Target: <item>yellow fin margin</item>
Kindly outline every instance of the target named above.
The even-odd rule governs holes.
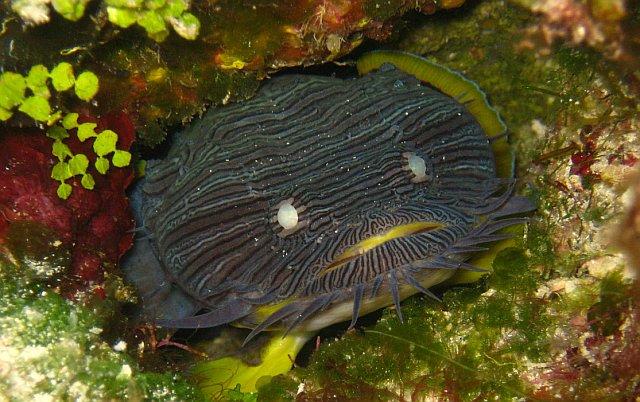
[[[484,93],[475,82],[468,79],[458,72],[432,62],[422,57],[404,52],[398,51],[372,51],[362,56],[356,64],[359,74],[363,75],[379,67],[385,63],[391,63],[401,70],[433,86],[442,92],[456,99],[461,103],[466,105],[470,112],[474,115],[485,132],[490,138],[501,135],[506,131],[506,126],[498,114],[489,104]]]
[[[259,386],[269,382],[274,376],[288,372],[293,367],[293,360],[306,342],[314,334],[297,332],[282,336],[282,332],[275,332],[260,356],[262,361],[258,366],[250,366],[237,357],[227,357],[198,363],[191,372],[191,377],[209,400],[224,400],[224,391],[234,389],[239,383],[241,392],[255,392]]]

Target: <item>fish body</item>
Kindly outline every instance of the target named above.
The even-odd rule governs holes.
[[[514,178],[497,171],[495,146],[498,137],[490,138],[464,104],[387,64],[375,72],[351,79],[304,75],[284,75],[268,80],[251,100],[210,110],[180,133],[166,159],[148,162],[145,181],[136,195],[139,219],[144,231],[124,265],[128,276],[140,289],[146,313],[163,326],[189,328],[215,326],[231,322],[254,329],[250,337],[270,327],[312,331],[349,318],[354,325],[359,315],[393,303],[400,314],[400,300],[416,292],[431,294],[428,289],[461,270],[477,270],[465,261],[487,244],[507,237],[499,230],[524,221],[513,216],[532,209],[527,200],[513,195]]]

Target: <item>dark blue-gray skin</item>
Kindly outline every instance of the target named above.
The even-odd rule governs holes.
[[[249,337],[271,327],[309,331],[350,319],[354,325],[359,315],[394,303],[400,315],[400,300],[419,291],[431,295],[428,288],[444,281],[459,270],[476,270],[467,261],[472,254],[484,250],[489,243],[509,237],[500,230],[524,222],[520,214],[534,209],[527,199],[513,195],[514,177],[498,177],[492,144],[472,115],[459,102],[386,65],[377,72],[347,80],[320,76],[290,75],[269,79],[252,100],[210,110],[180,133],[166,159],[148,162],[145,179],[133,196],[140,232],[123,266],[128,277],[138,288],[147,318],[170,328],[210,327],[232,322],[255,329]]]

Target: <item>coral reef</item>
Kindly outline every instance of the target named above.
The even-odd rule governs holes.
[[[67,400],[87,401],[96,400],[198,400],[199,393],[176,374],[168,372],[164,373],[141,372],[134,358],[126,353],[126,343],[118,340],[109,345],[100,337],[105,325],[104,310],[72,304],[50,288],[41,279],[15,281],[15,277],[24,279],[22,269],[3,258],[0,262],[0,400],[33,400],[44,401]]]
[[[96,174],[93,192],[83,187],[80,177],[69,178],[68,183],[74,190],[66,201],[57,196],[57,182],[51,179],[52,169],[57,160],[51,150],[55,140],[38,131],[3,128],[0,137],[0,275],[0,400],[111,400],[118,399],[191,400],[199,398],[199,393],[177,373],[141,372],[134,354],[125,354],[126,344],[122,339],[127,336],[126,323],[118,313],[118,303],[135,300],[135,293],[116,275],[116,263],[131,243],[133,223],[124,191],[133,178],[132,168],[114,168],[106,175]],[[133,140],[133,126],[125,114],[112,114],[98,119],[80,115],[80,125],[87,124],[104,132],[110,129],[119,132],[120,147],[128,149]],[[78,155],[91,155],[92,144],[82,141],[74,134],[66,141],[69,150]],[[102,334],[110,330],[109,341]],[[94,154],[92,163],[100,157]]]
[[[638,67],[637,53],[640,48],[640,42],[637,41],[638,25],[637,5],[630,1],[618,0],[596,0],[592,1],[570,0],[514,0],[513,2],[528,8],[532,12],[540,16],[539,23],[527,29],[528,35],[538,37],[547,45],[551,45],[558,39],[574,45],[586,45],[593,48],[606,57],[619,62],[628,63],[627,68],[632,69]]]

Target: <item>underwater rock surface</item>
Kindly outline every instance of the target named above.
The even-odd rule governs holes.
[[[289,329],[300,325],[302,330],[315,330],[352,317],[352,326],[359,315],[395,302],[399,309],[399,300],[446,280],[458,270],[478,269],[464,262],[470,253],[483,249],[482,245],[510,236],[496,233],[501,229],[524,221],[509,216],[532,208],[521,197],[512,197],[514,178],[497,176],[492,144],[505,140],[499,135],[492,139],[486,136],[475,119],[458,101],[427,87],[414,78],[387,65],[378,72],[348,80],[316,76],[290,75],[270,79],[251,101],[212,110],[185,130],[164,160],[149,162],[142,192],[142,221],[147,233],[140,238],[125,269],[142,292],[147,311],[163,325],[181,327],[214,326],[237,320],[258,332],[282,320]],[[191,318],[185,318],[204,308],[210,312]],[[510,159],[509,153],[495,156]]]
[[[51,66],[63,61],[71,63],[76,70],[88,69],[97,72],[103,88],[89,113],[99,115],[112,110],[124,110],[131,116],[138,132],[138,140],[150,146],[158,145],[165,137],[165,129],[189,120],[209,104],[222,104],[250,97],[266,74],[287,67],[316,64],[336,59],[349,53],[367,38],[383,41],[403,26],[400,17],[409,10],[432,14],[440,10],[459,7],[464,0],[384,0],[291,0],[283,1],[243,0],[192,1],[184,0],[136,1],[103,0],[89,2],[85,0],[7,0],[0,3],[0,59],[3,70],[25,73],[36,63]],[[75,109],[66,98],[54,99],[56,107]]]

